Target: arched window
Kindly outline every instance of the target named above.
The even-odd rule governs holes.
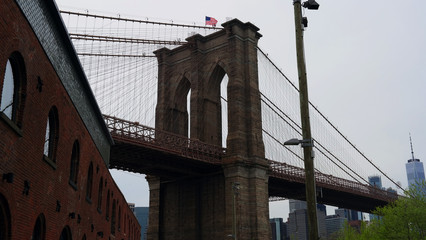
[[[79,165],[79,159],[80,155],[79,150],[79,145],[78,141],[75,141],[73,145],[71,157],[70,168],[70,183],[76,190],[77,188],[77,181]]]
[[[111,219],[111,234],[115,234],[115,227],[116,221],[115,223],[116,217],[116,200],[113,200],[112,208]]]
[[[11,239],[11,220],[10,211],[6,199],[0,193],[0,239],[4,239],[7,240]]]
[[[91,201],[92,192],[93,178],[93,163],[91,162],[89,166],[87,177],[86,192],[86,201],[87,199],[90,203]]]
[[[86,240],[86,235],[84,235],[82,239],[82,240]]]
[[[106,220],[109,220],[109,212],[110,196],[110,191],[109,189],[107,193],[106,208]]]
[[[26,74],[24,62],[22,56],[18,52],[14,52],[8,59],[4,73],[4,77],[1,87],[0,114],[3,118],[8,120],[19,128],[21,128],[22,118],[23,99],[26,83]]]
[[[118,231],[121,232],[121,206],[119,206],[118,215]]]
[[[222,116],[224,112],[222,110],[226,109],[227,107],[221,105],[223,104],[227,105],[227,87],[225,83],[228,78],[225,78],[226,72],[220,65],[216,65],[212,71],[206,86],[210,90],[206,92],[204,108],[204,125],[206,126],[203,135],[204,135],[202,141],[220,146],[223,144],[222,131],[227,129],[222,129],[224,123],[227,128],[227,122],[226,124],[223,122],[228,120]],[[222,80],[227,79],[224,81]]]
[[[64,228],[61,233],[59,240],[72,240],[72,237],[70,228],[67,226],[65,227]]]
[[[123,226],[123,230],[126,234],[127,230],[127,227],[126,229],[127,224],[126,226],[127,222],[127,218],[128,220],[127,215],[127,214],[125,211],[124,215],[124,219],[123,224],[124,222]]]
[[[44,148],[44,156],[49,160],[54,163],[56,162],[56,153],[58,140],[59,136],[58,131],[59,130],[58,113],[56,107],[52,107],[49,112],[47,121],[45,137]]]
[[[185,77],[180,80],[177,87],[174,98],[174,108],[171,109],[170,125],[168,130],[174,133],[184,136],[190,137],[190,129],[189,131],[190,123],[189,119],[190,105],[190,100],[191,88],[190,90],[191,85],[189,80]]]
[[[99,213],[103,212],[101,210],[102,203],[103,193],[103,180],[102,176],[99,183],[98,194],[98,200],[97,209]]]
[[[0,110],[3,113],[10,119],[12,119],[12,115],[13,109],[15,86],[13,72],[12,66],[10,62],[10,60],[8,60],[6,66],[3,85],[2,91],[1,106]]]
[[[45,218],[43,214],[40,214],[37,219],[34,227],[32,235],[31,240],[44,240],[45,238],[46,229],[45,222]]]

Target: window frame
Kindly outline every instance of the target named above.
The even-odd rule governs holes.
[[[98,192],[98,198],[97,209],[100,214],[102,213],[102,207],[101,209],[102,205],[103,191],[103,180],[102,176],[99,183]]]
[[[77,188],[78,172],[79,168],[80,152],[80,148],[78,140],[75,140],[73,146],[71,155],[70,168],[69,184],[76,190],[79,188]]]
[[[54,169],[56,169],[56,155],[58,146],[59,138],[59,121],[57,108],[54,105],[49,111],[48,116],[48,120],[46,125],[45,138],[43,148],[43,159]],[[46,143],[48,140],[48,144],[47,149],[48,155],[46,155]],[[47,135],[47,131],[49,128],[49,139],[46,139]]]
[[[117,204],[115,199],[114,198],[112,204],[111,221],[111,234],[114,235],[115,235],[116,231],[116,204]]]
[[[40,214],[37,218],[35,223],[34,226],[32,235],[32,239],[35,240],[44,240],[46,236],[46,223],[45,218],[43,214]],[[39,235],[35,237],[34,234],[35,232],[39,234]],[[35,231],[39,230],[38,231],[38,232]]]
[[[11,233],[12,235],[11,228],[12,223],[11,220],[11,215],[9,206],[7,201],[5,197],[0,193],[0,238],[8,240],[11,239]]]
[[[7,124],[20,136],[22,136],[22,125],[24,104],[26,96],[26,70],[24,60],[22,56],[19,52],[15,51],[9,57],[6,62],[4,71],[1,73],[2,78],[0,80],[0,107],[1,105],[5,76],[7,64],[10,63],[12,71],[13,83],[12,109],[11,118],[4,113],[0,110],[0,118]]]
[[[65,226],[62,230],[60,235],[59,240],[72,240],[72,237],[71,230],[69,226]]]
[[[105,217],[108,222],[109,220],[109,212],[110,196],[110,192],[109,188],[107,192],[106,207],[106,215]]]
[[[86,191],[86,201],[90,202],[88,203],[92,203],[92,202],[91,198],[92,200],[93,180],[93,162],[90,162],[90,163],[87,176]]]

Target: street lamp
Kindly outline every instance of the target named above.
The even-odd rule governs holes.
[[[318,10],[319,6],[319,4],[314,0],[309,0],[303,3],[303,7],[308,8],[310,10]]]
[[[318,229],[316,207],[316,194],[314,170],[313,157],[313,151],[312,153],[313,143],[311,135],[309,112],[309,106],[307,82],[305,61],[304,57],[303,28],[307,26],[307,18],[302,18],[301,0],[293,0],[295,19],[296,41],[297,62],[298,68],[301,116],[303,140],[292,139],[283,143],[286,145],[296,145],[301,144],[303,148],[304,154],[305,178],[306,197],[308,218],[309,238],[311,240],[318,240]],[[309,0],[303,3],[303,7],[308,9],[315,10],[319,9],[319,4],[314,0]]]
[[[284,145],[296,145],[303,144],[300,146],[305,147],[309,147],[307,146],[313,147],[313,143],[312,139],[307,139],[299,140],[294,138],[289,140],[285,142],[284,141]]]

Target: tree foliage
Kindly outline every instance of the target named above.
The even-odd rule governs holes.
[[[390,204],[376,209],[373,213],[382,216],[378,219],[374,219],[368,224],[363,223],[360,233],[353,229],[348,224],[343,230],[338,240],[362,240],[366,239],[377,240],[387,239],[404,240],[426,240],[426,183],[422,182],[417,186],[412,186],[406,193],[407,197],[402,197]]]

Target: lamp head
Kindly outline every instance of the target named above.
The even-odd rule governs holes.
[[[284,142],[284,145],[299,145],[301,143],[300,140],[299,140],[295,138],[291,139],[287,141]]]
[[[309,0],[303,3],[303,7],[307,8],[311,10],[318,10],[319,8],[319,4],[314,0]]]

